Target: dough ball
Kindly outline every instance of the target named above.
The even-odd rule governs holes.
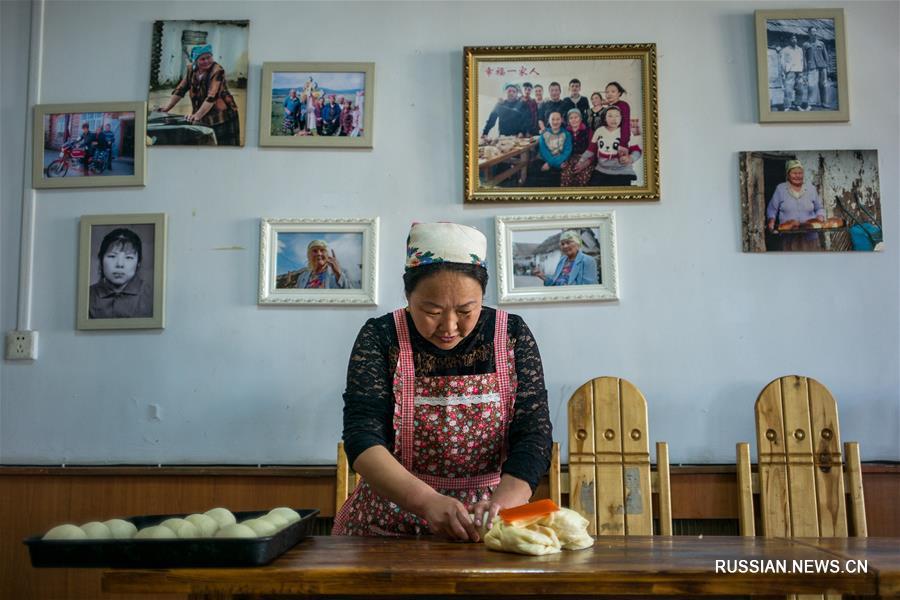
[[[191,514],[185,518],[185,520],[195,525],[199,531],[199,537],[213,537],[219,527],[219,526],[215,519],[205,514]]]
[[[134,539],[176,539],[176,534],[169,528],[158,525],[145,528],[140,530],[135,534]]]
[[[219,527],[220,528],[236,523],[236,518],[230,511],[224,508],[214,508],[203,513],[215,520]]]
[[[42,539],[47,540],[64,540],[87,539],[87,535],[84,530],[77,526],[72,524],[64,524],[55,527],[50,530],[44,535]]]
[[[196,525],[185,519],[177,518],[170,518],[160,524],[161,526],[166,527],[173,531],[178,538],[195,538],[200,536],[200,530]]]
[[[260,518],[260,519],[271,522],[277,529],[281,529],[287,526],[288,522],[286,518],[281,515],[277,513],[270,513]]]
[[[249,527],[260,537],[266,537],[275,534],[278,528],[270,521],[259,518],[254,519],[250,519],[243,522],[242,525]]]
[[[85,533],[88,539],[112,539],[112,534],[108,526],[103,523],[96,521],[92,521],[82,525],[81,528]]]
[[[271,510],[268,514],[277,514],[285,518],[289,524],[299,521],[301,518],[299,514],[291,508],[285,507],[279,507]]]
[[[241,524],[234,523],[221,528],[215,535],[216,538],[253,538],[258,537],[256,533],[251,527]]]
[[[104,523],[110,530],[111,534],[114,539],[130,539],[136,534],[137,530],[136,526],[130,522],[120,519],[111,519],[104,522]]]

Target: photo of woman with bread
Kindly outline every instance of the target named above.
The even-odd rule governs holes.
[[[432,534],[455,540],[478,542],[481,538],[474,523],[490,523],[500,510],[526,504],[549,465],[552,433],[541,359],[535,339],[522,317],[482,305],[488,277],[485,259],[488,241],[478,229],[453,223],[415,223],[408,232],[404,284],[407,306],[365,322],[356,339],[349,360],[343,410],[343,439],[349,462],[362,479],[336,516],[332,535],[383,536]]]
[[[801,228],[801,224],[810,228],[814,223],[825,223],[825,211],[820,197],[815,187],[806,182],[802,162],[795,159],[787,162],[785,168],[786,181],[778,184],[766,210],[767,224],[768,231],[773,232],[777,227],[779,231],[788,231]],[[810,232],[806,234],[794,234],[782,238],[782,250],[805,251],[821,250],[818,233]]]

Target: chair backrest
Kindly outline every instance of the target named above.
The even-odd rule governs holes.
[[[760,512],[763,535],[775,537],[846,537],[848,533],[844,472],[846,466],[852,520],[856,536],[865,537],[867,533],[858,444],[852,442],[845,445],[846,463],[842,457],[836,402],[829,390],[815,379],[799,376],[785,376],[772,381],[761,392],[755,405],[758,458],[758,489],[760,493]],[[744,535],[754,535],[752,502],[753,482],[750,472],[748,444],[742,442],[738,447],[738,471],[740,495],[741,530]]]
[[[336,478],[335,516],[336,516],[351,492],[355,487],[358,479],[357,474],[351,470],[348,461],[344,448],[344,444],[341,440],[337,445]]]
[[[589,519],[589,532],[593,535],[653,535],[652,484],[647,426],[647,407],[645,398],[637,388],[627,380],[614,377],[598,377],[587,382],[574,392],[568,403],[569,470],[568,474],[569,506]],[[660,511],[660,534],[671,535],[671,497],[669,484],[668,445],[660,441],[657,445],[657,488]],[[551,497],[559,504],[563,485],[560,474],[558,444],[551,458]]]

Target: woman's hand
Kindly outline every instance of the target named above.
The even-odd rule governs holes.
[[[418,514],[427,521],[432,533],[455,540],[476,542],[480,539],[475,526],[469,519],[469,514],[464,505],[456,499],[436,493],[425,503],[423,509]]]
[[[532,275],[540,278],[543,279],[545,278],[545,273],[539,267],[535,267],[532,271]]]
[[[576,172],[581,172],[585,170],[588,166],[590,161],[580,160],[579,161],[574,168],[575,173]]]
[[[544,163],[542,167],[541,166],[541,171],[546,172],[550,170],[550,166],[548,163]]]
[[[336,279],[340,280],[342,273],[342,269],[333,249],[331,251],[331,256],[327,256],[326,259],[328,265],[334,273]]]
[[[478,524],[485,523],[486,528],[490,530],[494,517],[503,509],[519,506],[528,502],[532,494],[529,484],[524,481],[509,475],[503,475],[500,483],[494,492],[490,500],[481,500],[473,506],[474,522]],[[485,522],[485,515],[488,515]]]

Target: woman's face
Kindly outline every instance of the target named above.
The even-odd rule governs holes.
[[[213,63],[213,59],[211,53],[205,53],[197,58],[197,65],[199,70],[204,71],[208,70]]]
[[[103,277],[114,286],[119,289],[123,288],[132,280],[136,273],[139,265],[138,253],[132,245],[119,242],[111,245],[103,256],[102,263]]]
[[[474,328],[478,321],[482,308],[483,294],[480,284],[470,276],[458,272],[442,271],[432,276],[420,281],[408,298],[409,309],[414,325],[421,336],[440,349],[448,350],[457,346]]]
[[[575,241],[565,238],[567,239],[561,239],[560,244],[560,248],[563,254],[569,259],[573,259],[577,254],[579,250],[580,246]]]
[[[617,110],[613,110],[611,109],[607,111],[605,118],[607,125],[610,129],[618,128],[621,124],[621,113]]]
[[[560,113],[556,112],[552,112],[549,117],[549,124],[552,129],[556,130],[561,126],[562,120]]]
[[[608,85],[605,89],[605,93],[607,102],[613,103],[619,100],[621,94],[617,86],[613,85]]]
[[[327,267],[328,249],[322,246],[314,246],[308,250],[310,266],[314,271],[320,272]]]
[[[582,122],[581,116],[579,112],[574,112],[569,114],[568,119],[569,126],[574,130],[577,130],[580,126]]]
[[[600,106],[602,102],[602,98],[600,94],[596,92],[591,95],[591,100],[592,106],[596,108]]]
[[[795,187],[799,187],[803,185],[804,179],[804,170],[799,167],[795,167],[789,171],[788,176],[788,180],[791,185]]]

